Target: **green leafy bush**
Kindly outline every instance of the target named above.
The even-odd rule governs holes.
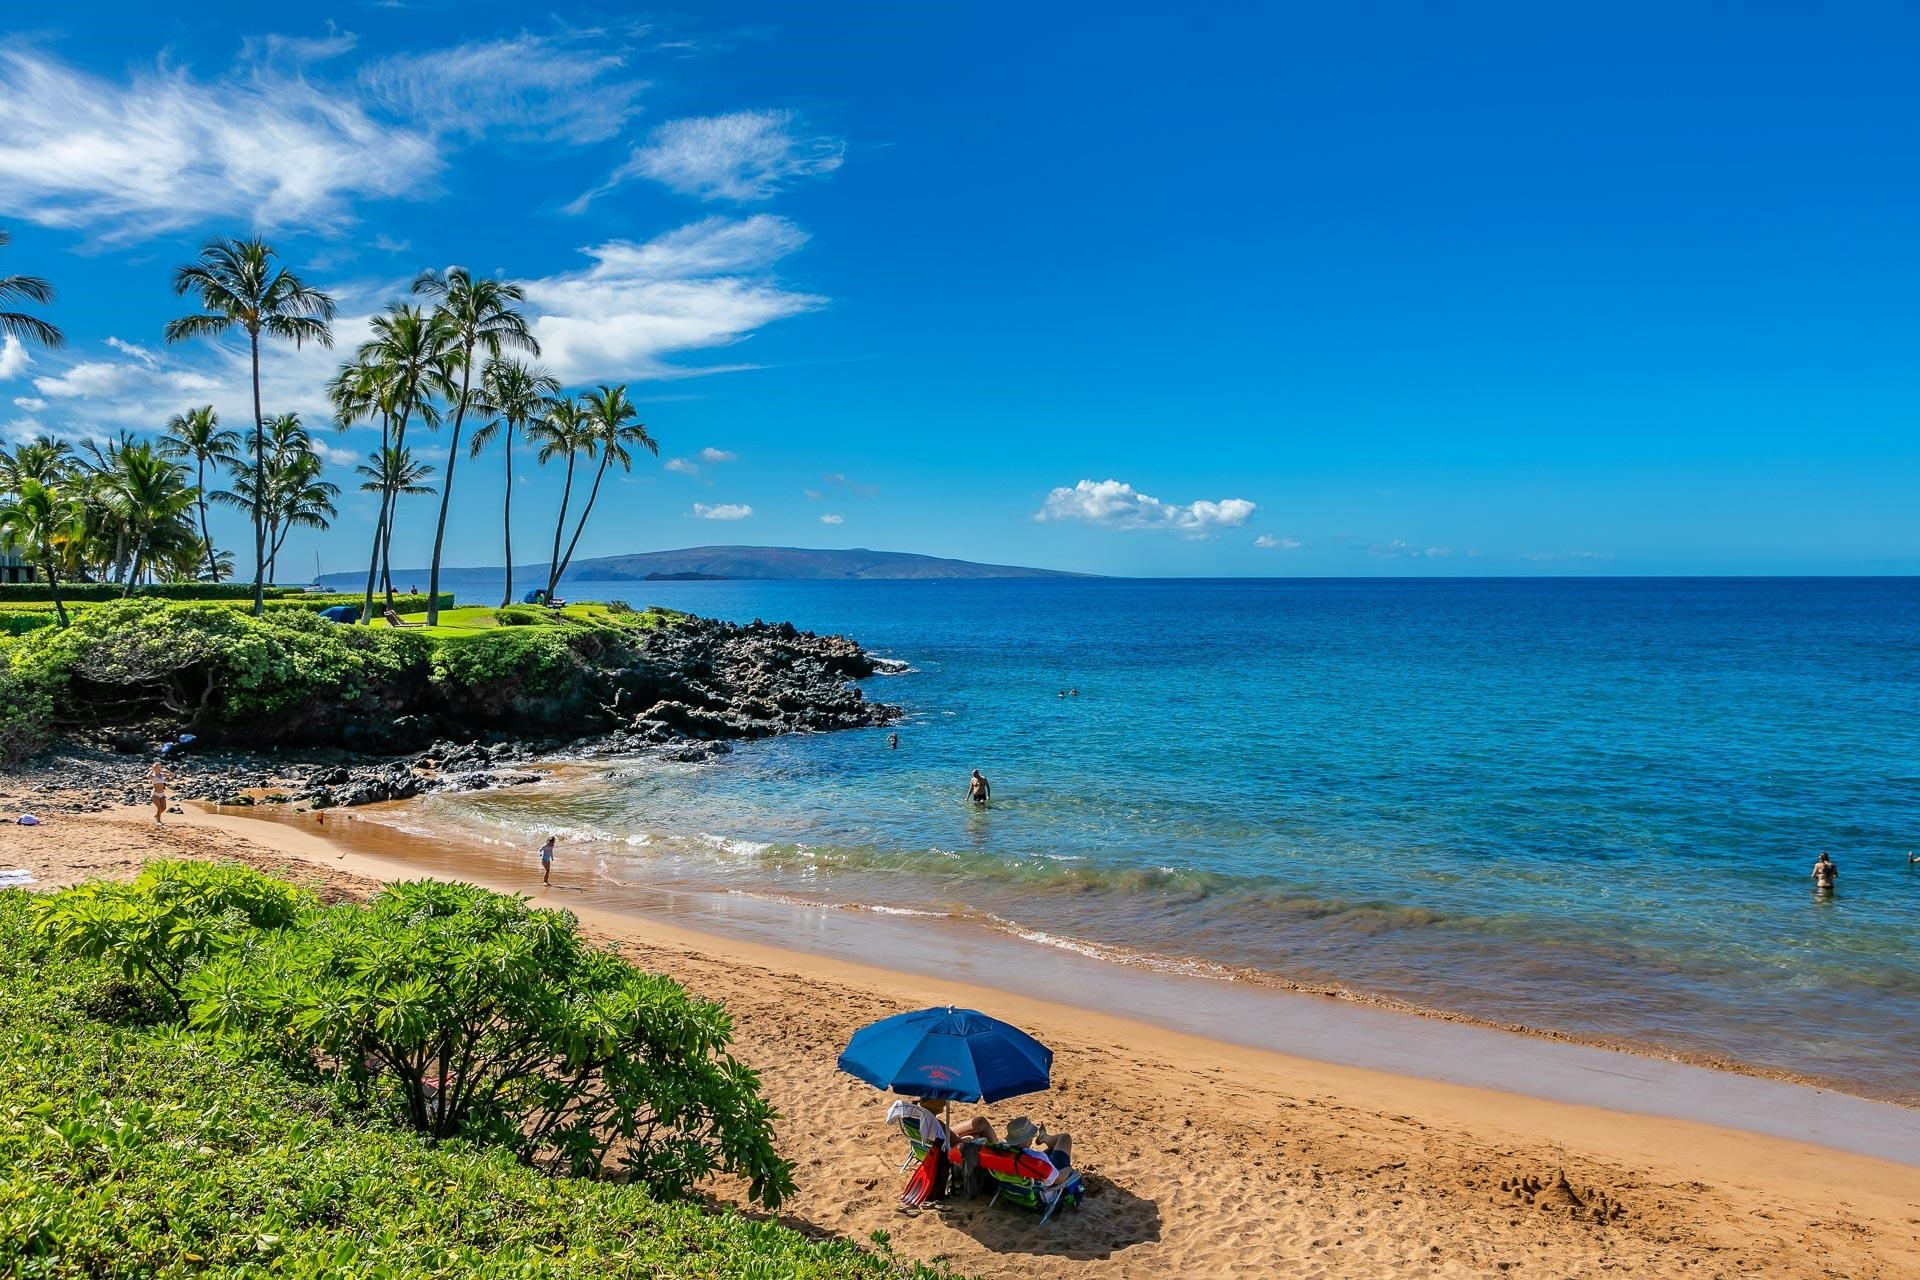
[[[239,1059],[212,1042],[170,1026],[109,1025],[99,1013],[116,1005],[121,980],[105,963],[64,957],[29,925],[29,894],[0,890],[0,1275],[52,1280],[282,1276],[310,1280],[411,1280],[470,1275],[505,1280],[599,1280],[642,1275],[661,1280],[937,1280],[943,1273],[838,1240],[813,1240],[780,1225],[690,1203],[661,1204],[641,1186],[542,1176],[502,1151],[455,1140],[436,1144],[392,1125],[338,1090],[295,1080],[273,1061]]]
[[[189,861],[163,861],[148,865],[132,883],[91,882],[36,902],[37,921],[43,934],[72,955],[112,961],[126,979],[154,985],[182,1018],[189,1012],[185,990],[189,976],[212,954],[244,952],[268,931],[286,929],[311,905],[310,897],[291,885],[238,866]]]
[[[11,765],[36,753],[48,745],[53,718],[54,700],[50,681],[35,672],[15,672],[7,660],[5,652],[0,652],[0,766]]]
[[[502,626],[521,626],[554,625],[559,621],[553,611],[540,607],[522,605],[504,607],[495,610],[493,615],[497,623]]]
[[[9,636],[23,635],[31,631],[56,625],[58,616],[52,611],[0,609],[0,635]]]
[[[343,905],[244,947],[223,936],[224,951],[185,979],[191,1022],[318,1073],[338,1072],[357,1088],[394,1091],[411,1126],[437,1139],[459,1136],[508,1147],[529,1164],[579,1175],[600,1173],[612,1157],[621,1173],[665,1196],[680,1196],[718,1170],[745,1177],[755,1200],[774,1208],[793,1188],[790,1166],[773,1151],[771,1108],[759,1094],[756,1075],[725,1053],[732,1030],[724,1010],[583,941],[574,917],[469,885],[426,881],[391,886],[365,908]]]
[[[175,600],[252,600],[252,582],[196,583],[151,584],[134,588],[134,597]],[[93,582],[62,582],[59,591],[62,600],[68,603],[116,600],[127,594],[124,584]],[[0,601],[50,601],[52,597],[48,585],[42,582],[0,584]],[[269,586],[263,590],[267,599],[294,597],[304,594],[303,588],[290,586]]]

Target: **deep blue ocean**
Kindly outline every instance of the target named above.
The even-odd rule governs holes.
[[[517,841],[538,828],[561,827],[606,877],[899,911],[936,911],[1125,963],[1335,987],[1484,1018],[1808,1073],[1872,1095],[1920,1101],[1920,870],[1905,859],[1920,843],[1920,580],[1291,580],[569,584],[568,593],[848,634],[913,669],[867,682],[868,695],[907,707],[897,752],[881,730],[747,743],[716,765],[619,765],[569,787],[434,798],[436,819],[490,839]],[[1808,872],[1821,849],[1841,865],[1838,894],[1816,898]],[[966,803],[966,777],[977,766],[994,785],[990,809]]]

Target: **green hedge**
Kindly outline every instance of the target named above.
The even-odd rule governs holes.
[[[105,962],[60,957],[28,923],[30,894],[0,890],[0,1275],[52,1280],[285,1276],[300,1280],[480,1276],[509,1280],[649,1276],[664,1280],[938,1280],[943,1273],[839,1239],[814,1240],[779,1224],[688,1203],[655,1201],[640,1186],[541,1176],[502,1149],[424,1140],[339,1090],[297,1080],[272,1062],[243,1060],[209,1036],[151,1022],[158,1011]]]
[[[349,605],[359,608],[364,602],[364,593],[303,593],[296,596],[272,599],[267,602],[268,609],[292,608],[316,612],[339,605]],[[425,593],[412,594],[396,594],[393,607],[400,614],[423,613],[427,610],[430,597]],[[453,592],[441,592],[438,597],[440,609],[450,609],[456,606]],[[384,606],[384,596],[375,594],[376,617]]]
[[[133,594],[138,597],[177,600],[251,600],[253,593],[252,583],[227,582],[223,583],[165,583],[136,587]],[[124,584],[91,582],[71,583],[62,582],[59,593],[64,603],[90,602],[120,599],[125,593]],[[0,583],[0,601],[51,601],[52,595],[44,581],[27,583]],[[291,586],[270,586],[264,590],[268,599],[303,595],[303,588]]]
[[[0,636],[17,636],[41,628],[55,625],[58,621],[57,614],[51,610],[0,609]]]

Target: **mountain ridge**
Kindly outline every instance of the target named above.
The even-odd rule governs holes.
[[[1055,570],[983,563],[904,552],[878,551],[865,548],[835,549],[733,545],[715,545],[575,560],[562,582],[598,581],[697,580],[960,580],[1083,578],[1098,576]],[[500,577],[500,567],[442,567],[441,581]],[[515,566],[514,581],[543,585],[547,565]],[[364,572],[348,571],[320,575],[316,581],[326,584],[365,582]],[[427,577],[425,569],[394,570],[395,583]]]

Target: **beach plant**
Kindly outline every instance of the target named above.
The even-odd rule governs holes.
[[[560,389],[559,381],[546,371],[510,359],[492,359],[484,370],[480,391],[481,403],[476,405],[492,415],[492,420],[475,430],[469,448],[475,457],[497,437],[501,442],[505,482],[503,489],[503,564],[506,568],[501,607],[513,605],[512,497],[514,488],[513,446],[516,433],[522,433],[543,414]]]
[[[580,406],[584,425],[593,450],[598,452],[598,461],[589,495],[565,554],[550,571],[546,594],[551,598],[568,566],[589,518],[609,464],[617,461],[625,472],[631,472],[633,450],[643,449],[657,457],[659,450],[658,442],[650,436],[645,425],[637,422],[638,410],[627,396],[627,387],[601,384],[597,390],[581,397]]]
[[[190,975],[212,955],[245,951],[267,931],[285,929],[313,905],[309,895],[289,884],[236,865],[191,861],[162,861],[149,864],[132,883],[92,882],[35,901],[39,930],[69,954],[111,961],[126,979],[154,987],[181,1019],[188,1016],[187,983]]]
[[[598,1280],[641,1275],[661,1280],[931,1280],[948,1273],[695,1201],[662,1202],[644,1187],[606,1180],[552,1179],[518,1161],[510,1150],[458,1141],[436,1142],[396,1124],[327,1081],[299,1080],[275,1059],[237,1056],[205,1035],[125,1016],[125,982],[114,963],[72,955],[33,928],[34,895],[0,890],[0,1274],[46,1280],[97,1280],[101,1277],[280,1276],[309,1280],[421,1280],[441,1276],[486,1276],[498,1280]]]
[[[255,485],[264,484],[266,444],[260,380],[260,346],[262,335],[292,342],[297,348],[309,341],[330,347],[333,339],[331,324],[337,309],[334,300],[277,262],[275,250],[256,238],[213,241],[205,246],[198,259],[177,269],[172,282],[177,296],[195,295],[202,310],[167,322],[164,333],[169,344],[198,337],[219,337],[237,329],[246,334],[249,347],[254,418],[253,455]],[[254,610],[263,610],[267,554],[264,494],[256,487],[253,516],[255,549]]]
[[[476,279],[463,267],[452,267],[445,272],[426,270],[413,282],[412,293],[437,299],[432,318],[449,345],[448,363],[458,370],[458,393],[452,397],[451,440],[441,488],[441,500],[429,572],[429,597],[437,596],[447,520],[463,426],[469,409],[475,407],[474,363],[481,354],[496,362],[504,351],[511,350],[537,356],[541,351],[516,304],[525,300],[524,288],[511,282],[489,278]],[[438,607],[429,603],[427,624],[438,624]]]
[[[206,557],[207,581],[221,581],[221,569],[212,541],[207,519],[207,470],[210,463],[217,469],[231,466],[240,457],[241,441],[238,432],[220,426],[214,406],[206,405],[176,415],[168,421],[160,447],[169,456],[191,458],[196,468],[195,490],[199,524]]]
[[[303,926],[215,956],[185,979],[191,1026],[374,1093],[391,1091],[409,1126],[436,1140],[462,1138],[510,1148],[521,1160],[551,1172],[593,1176],[611,1168],[662,1196],[682,1196],[716,1171],[740,1176],[754,1201],[773,1208],[793,1190],[791,1166],[773,1150],[773,1110],[760,1094],[756,1074],[726,1053],[732,1030],[725,1010],[584,940],[572,914],[531,908],[521,899],[462,884],[424,881],[392,885],[365,906],[342,906],[312,915]]]
[[[59,348],[65,344],[64,334],[51,323],[31,314],[9,310],[0,310],[0,335],[50,348]],[[42,305],[50,304],[56,295],[53,287],[41,277],[18,274],[0,277],[0,305],[22,300]],[[0,248],[11,243],[11,234],[0,229]]]

